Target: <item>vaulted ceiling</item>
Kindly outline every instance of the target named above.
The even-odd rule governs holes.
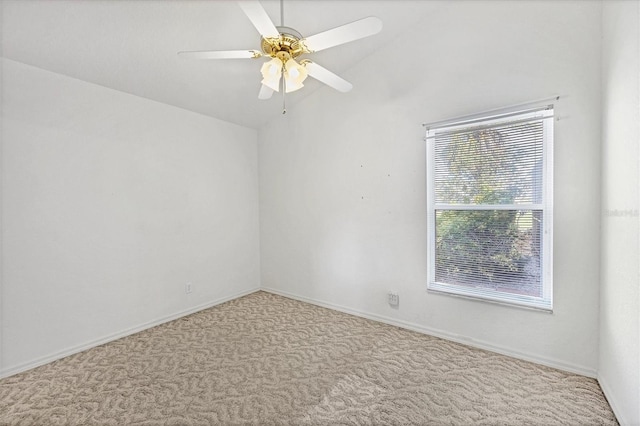
[[[264,59],[246,60],[192,60],[179,57],[176,53],[183,50],[216,50],[259,49],[260,36],[235,1],[49,0],[3,0],[2,5],[2,56],[50,71],[246,126],[256,128],[282,112],[282,97],[276,94],[268,101],[257,100],[261,77],[259,71]],[[377,16],[383,20],[383,31],[377,35],[314,54],[313,60],[349,80],[348,71],[382,45],[412,42],[401,38],[404,29],[416,24],[437,6],[437,2],[392,0],[366,1],[284,0],[284,24],[307,36],[368,16]],[[287,95],[287,104],[292,105],[317,90],[333,90],[309,78],[303,89]],[[276,25],[280,25],[280,1],[266,0],[261,3]],[[352,80],[356,90],[376,90]],[[334,93],[335,102],[350,94]],[[402,58],[388,58],[401,66]]]

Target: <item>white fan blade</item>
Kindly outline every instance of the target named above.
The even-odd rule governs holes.
[[[232,51],[182,51],[177,53],[182,56],[187,58],[202,59],[244,59],[257,58],[263,55],[260,52],[253,50],[236,50]]]
[[[262,37],[267,38],[277,38],[281,35],[258,0],[244,0],[237,2]]]
[[[315,52],[335,46],[353,41],[376,34],[382,30],[382,21],[376,17],[369,17],[347,24],[307,37],[302,41],[310,52]]]
[[[258,99],[262,100],[266,100],[271,98],[274,91],[270,88],[262,84],[258,95]]]
[[[323,67],[315,63],[307,60],[304,64],[308,72],[308,75],[335,89],[336,90],[344,93],[349,91],[353,88],[352,84],[345,80]]]

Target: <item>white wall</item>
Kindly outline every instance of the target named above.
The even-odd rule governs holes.
[[[257,151],[257,131],[3,59],[2,64],[3,79],[2,118],[3,155],[2,172],[3,213],[2,372],[3,376],[176,316],[254,290],[260,286]],[[193,292],[185,295],[185,283],[193,284]]]
[[[603,5],[603,131],[602,168],[602,242],[601,261],[600,350],[598,378],[621,423],[640,425],[640,293],[639,200],[640,176],[639,172],[640,108],[640,10],[638,2],[606,1]]]
[[[352,93],[340,94],[325,87],[290,108],[286,116],[259,129],[262,278],[263,288],[528,359],[595,377],[598,364],[598,319],[600,192],[600,43],[601,5],[596,2],[442,2],[398,39],[386,41],[379,51],[343,75],[356,84]],[[563,96],[556,106],[555,153],[555,179],[554,312],[550,314],[426,292],[427,267],[424,130],[420,124],[547,97],[556,94]],[[401,297],[398,310],[385,303],[387,290],[396,290]]]
[[[3,92],[4,72],[4,67],[0,65],[0,369],[2,368],[3,362],[3,331],[2,322],[3,300],[3,256],[2,252],[3,240],[2,224],[3,202],[2,182],[3,174],[3,170],[2,166],[3,162],[2,158],[3,146],[2,140],[3,136],[3,122],[4,96]],[[0,7],[0,22],[3,22],[4,12],[4,7]],[[3,43],[0,43],[0,58],[4,56],[4,47]]]

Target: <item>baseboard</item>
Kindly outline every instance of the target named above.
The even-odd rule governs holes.
[[[598,375],[597,380],[610,406],[620,425],[632,425],[625,417],[617,406],[614,398],[611,389],[606,381],[602,377]]]
[[[486,350],[519,359],[577,374],[593,378],[597,378],[597,371],[568,363],[559,360],[538,356],[540,355],[520,351],[465,336],[458,335],[442,330],[436,329],[405,321],[354,309],[328,302],[314,299],[283,291],[271,288],[262,287],[261,290],[286,297],[360,317],[403,328],[440,338],[473,347]]]
[[[324,301],[318,300],[271,288],[259,287],[221,298],[118,332],[89,342],[6,369],[0,370],[0,378],[5,378],[83,351],[121,338],[208,308],[261,290],[293,299],[383,323],[407,329],[451,341],[517,358],[558,369],[598,379],[605,395],[611,394],[606,385],[597,375],[596,371],[556,360],[538,356],[538,355],[519,351],[482,341],[409,322],[358,310]],[[614,404],[610,403],[616,415],[618,415]]]
[[[252,289],[221,298],[169,315],[126,329],[122,331],[105,336],[80,345],[75,346],[28,362],[11,368],[0,370],[0,379],[14,375],[49,363],[57,360],[95,347],[139,332],[177,319],[226,302],[262,290],[258,287]]]

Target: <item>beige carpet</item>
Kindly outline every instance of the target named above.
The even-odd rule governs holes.
[[[476,349],[266,293],[259,292],[0,381],[0,425],[160,425],[269,424],[313,425],[496,424],[581,425],[618,424],[595,380]]]

